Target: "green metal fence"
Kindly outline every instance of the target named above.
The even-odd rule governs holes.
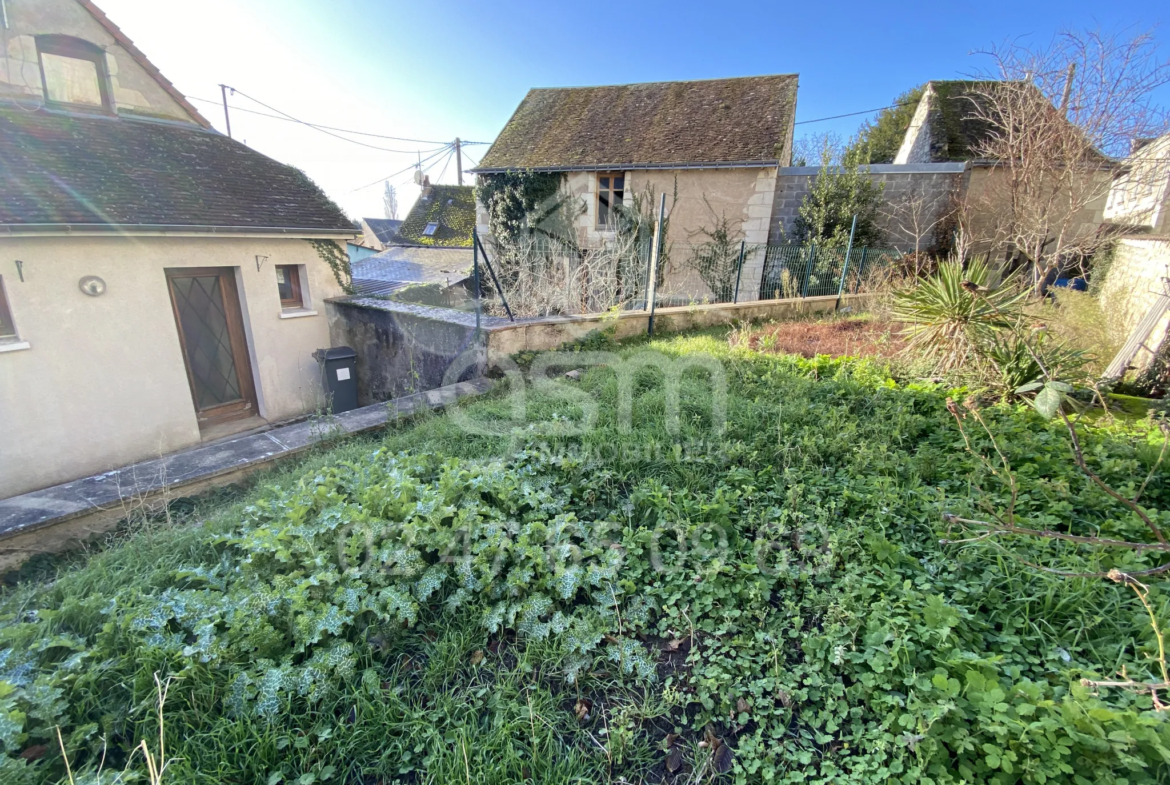
[[[863,247],[825,247],[813,245],[777,245],[766,247],[758,297],[762,300],[830,296],[871,290],[876,281],[881,279],[891,262],[903,255],[895,249]]]
[[[902,255],[896,249],[868,247],[825,247],[813,245],[748,245],[742,242],[700,243],[672,242],[663,248],[657,269],[655,303],[657,308],[708,303],[726,303],[841,295],[873,291],[888,275],[891,262]],[[477,245],[480,298],[475,297],[473,285],[467,308],[480,307],[489,314],[510,317],[537,317],[552,314],[600,313],[614,307],[626,310],[646,309],[652,251],[650,243],[611,242],[601,247],[584,249],[542,238],[532,238],[504,250],[490,243]]]

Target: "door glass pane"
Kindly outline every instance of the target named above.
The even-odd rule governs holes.
[[[178,277],[171,280],[184,339],[188,363],[194,382],[196,406],[199,411],[242,399],[228,327],[228,320],[218,275]]]

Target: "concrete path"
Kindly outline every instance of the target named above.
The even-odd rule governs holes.
[[[93,535],[109,530],[135,510],[157,508],[171,499],[198,494],[209,489],[238,482],[255,471],[302,452],[323,441],[342,435],[355,434],[380,428],[388,422],[426,410],[440,409],[460,399],[488,392],[493,382],[482,378],[368,406],[334,416],[311,419],[233,439],[229,439],[0,501],[0,573],[14,568],[34,554],[64,550]]]

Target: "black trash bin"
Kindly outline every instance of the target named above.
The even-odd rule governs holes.
[[[356,374],[356,352],[349,347],[344,346],[317,350],[313,355],[320,365],[328,409],[335,414],[352,410],[358,408],[358,398]]]

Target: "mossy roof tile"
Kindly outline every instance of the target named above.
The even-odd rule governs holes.
[[[477,171],[603,167],[618,164],[633,167],[678,164],[788,163],[795,112],[798,76],[793,74],[736,78],[594,87],[531,89],[480,164]]]

